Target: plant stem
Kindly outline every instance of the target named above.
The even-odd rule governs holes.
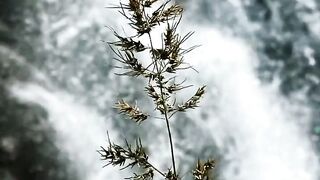
[[[162,104],[164,108],[164,114],[166,122],[167,129],[169,140],[170,145],[171,155],[173,170],[175,176],[177,175],[176,170],[175,163],[174,152],[173,143],[170,126],[168,115],[168,112],[166,102],[163,95],[163,85],[161,80],[159,80],[160,91]],[[157,73],[158,76],[160,77],[162,71],[160,70],[158,66],[158,62],[156,60],[153,51],[154,53],[154,46],[153,48],[152,38],[150,32],[148,34],[150,42],[151,47],[151,51],[154,59],[155,61],[155,65]]]
[[[151,163],[147,162],[151,167],[152,168],[164,177],[166,177],[166,175],[152,165]]]
[[[175,165],[174,151],[173,146],[172,137],[170,127],[169,120],[167,116],[167,110],[165,110],[165,117],[167,128],[169,138],[171,151],[172,160],[174,175],[177,175]]]

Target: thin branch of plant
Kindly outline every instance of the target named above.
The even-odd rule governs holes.
[[[183,8],[178,4],[173,3],[169,0],[162,2],[156,7],[157,2],[162,0],[127,0],[125,3],[121,2],[118,5],[110,7],[118,10],[118,11],[124,18],[128,20],[128,25],[136,32],[131,36],[122,36],[113,29],[108,27],[117,40],[112,42],[107,42],[110,48],[115,55],[114,60],[120,64],[114,67],[122,70],[117,75],[146,79],[145,92],[153,101],[155,109],[161,115],[166,127],[168,136],[172,167],[164,171],[157,168],[148,161],[148,157],[139,138],[133,147],[126,139],[124,146],[119,145],[111,142],[108,134],[108,144],[106,148],[102,146],[99,152],[103,161],[106,161],[105,166],[111,165],[121,167],[121,170],[128,168],[138,167],[142,169],[144,173],[134,173],[132,177],[126,179],[139,180],[150,180],[154,178],[155,173],[167,180],[174,180],[181,179],[177,171],[176,166],[177,166],[174,153],[173,136],[170,125],[170,120],[176,113],[185,111],[199,107],[200,99],[204,96],[206,86],[199,87],[194,94],[184,102],[178,104],[175,97],[178,92],[183,90],[193,85],[184,85],[185,80],[179,83],[176,82],[176,72],[188,69],[194,69],[193,67],[184,62],[184,55],[195,49],[197,46],[186,48],[181,47],[195,32],[190,32],[185,35],[181,35],[176,31],[182,19]],[[123,100],[119,100],[114,107],[123,115],[139,124],[152,117],[140,108],[137,104],[133,105]],[[195,180],[210,180],[210,172],[215,166],[215,161],[209,160],[204,163],[198,162],[193,174]],[[154,28],[159,28],[162,23],[166,26],[164,32],[160,35],[162,40],[161,44],[161,48],[155,48],[153,37],[151,33]],[[149,54],[148,63],[143,64],[137,53],[146,52]],[[139,38],[145,35],[150,42],[144,42]]]

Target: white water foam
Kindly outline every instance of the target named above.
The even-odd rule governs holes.
[[[208,93],[202,104],[203,110],[193,111],[191,119],[197,119],[197,123],[214,138],[224,158],[228,162],[222,169],[222,178],[228,180],[287,180],[291,179],[304,180],[316,180],[319,166],[316,155],[304,127],[299,126],[298,119],[309,123],[308,108],[300,106],[301,117],[294,114],[296,110],[291,108],[290,100],[283,97],[278,93],[276,85],[262,85],[257,77],[255,70],[257,57],[248,44],[236,38],[228,36],[213,27],[200,27],[196,29],[191,24],[185,29],[196,30],[196,35],[187,43],[203,45],[188,56],[190,64],[195,66],[200,72],[198,80],[193,78],[195,83],[208,84]],[[11,89],[14,96],[25,102],[40,104],[49,112],[49,120],[58,133],[58,144],[74,161],[76,166],[86,174],[85,179],[121,179],[117,170],[101,169],[101,163],[95,149],[106,142],[106,129],[112,129],[112,125],[104,125],[102,118],[93,107],[88,107],[80,103],[72,95],[59,91],[52,91],[37,84],[14,84]],[[90,1],[93,5],[90,9],[90,18],[83,16],[76,21],[75,26],[69,25],[58,37],[59,47],[67,45],[69,41],[76,37],[79,31],[74,29],[90,26],[91,21],[106,11],[101,5],[102,0]],[[206,113],[209,117],[207,121],[199,121],[202,116],[196,112]],[[54,27],[50,27],[50,21],[42,28],[54,31]],[[82,18],[86,19],[86,23],[82,25]],[[80,149],[81,153],[74,153]]]
[[[112,121],[106,119],[95,111],[95,110],[82,104],[75,98],[67,94],[60,91],[55,91],[49,90],[37,84],[30,83],[28,84],[16,84],[11,87],[12,95],[16,97],[21,101],[27,103],[35,103],[46,109],[48,113],[48,120],[57,132],[57,137],[55,137],[57,146],[65,153],[67,154],[69,159],[73,162],[75,166],[81,173],[83,179],[88,180],[100,180],[108,178],[116,179],[120,179],[124,177],[129,177],[123,171],[121,176],[116,169],[109,167],[102,169],[103,163],[100,159],[99,155],[96,151],[102,145],[107,145],[107,130],[109,131],[111,138],[116,141],[117,132],[112,131]]]
[[[310,112],[306,106],[294,104],[287,99],[281,96],[277,90],[278,85],[263,85],[259,80],[255,71],[257,57],[248,44],[237,38],[228,36],[213,27],[202,27],[195,30],[197,32],[192,43],[202,43],[202,47],[196,50],[189,58],[195,66],[200,72],[201,77],[195,80],[195,82],[208,82],[208,93],[204,103],[202,112],[207,113],[208,119],[198,126],[204,127],[205,132],[211,132],[213,137],[216,141],[227,163],[222,171],[222,178],[228,180],[265,180],[269,179],[278,180],[289,180],[293,179],[306,180],[316,180],[319,166],[317,156],[312,146],[311,139],[307,136],[306,127],[298,123],[301,121],[308,125]],[[200,119],[200,115],[193,114],[192,119]],[[296,106],[300,108],[297,112]]]

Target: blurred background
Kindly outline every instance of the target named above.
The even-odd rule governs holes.
[[[319,180],[320,123],[320,0],[177,0],[186,10],[179,30],[182,34],[192,30],[196,32],[185,46],[200,44],[201,46],[186,56],[186,60],[200,72],[186,71],[182,76],[195,87],[206,84],[208,91],[199,108],[179,115],[172,121],[175,146],[179,172],[185,179],[191,179],[191,171],[197,159],[214,158],[218,160],[218,166],[215,172],[216,179],[235,180]],[[156,119],[147,121],[138,127],[133,123],[118,115],[112,107],[116,100],[122,98],[132,102],[136,100],[140,106],[152,112],[152,104],[143,93],[144,82],[138,79],[115,76],[111,52],[102,41],[114,39],[112,34],[106,25],[113,27],[123,34],[130,32],[127,28],[125,20],[115,11],[104,7],[120,3],[116,0],[0,0],[0,180],[115,180],[130,176],[130,172],[121,171],[112,167],[102,168],[103,164],[96,150],[107,143],[107,131],[115,142],[122,143],[125,137],[131,142],[140,136],[148,150],[151,161],[165,171],[170,165],[170,157],[164,121]],[[181,95],[185,98],[193,92],[192,88]]]

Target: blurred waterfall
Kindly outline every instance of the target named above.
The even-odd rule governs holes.
[[[195,30],[199,34],[196,38],[198,43],[203,42],[201,47],[193,53],[190,59],[194,59],[195,66],[200,72],[200,77],[195,80],[195,82],[207,82],[209,91],[201,110],[198,114],[192,114],[190,118],[195,120],[199,126],[203,126],[203,131],[210,132],[220,150],[223,157],[226,163],[221,173],[224,179],[247,180],[252,180],[256,179],[265,180],[269,179],[282,180],[298,179],[309,180],[316,180],[319,166],[318,159],[306,130],[310,121],[310,110],[305,106],[293,102],[283,97],[279,93],[277,84],[266,85],[261,83],[257,76],[255,69],[257,57],[255,53],[245,41],[227,35],[212,28],[199,28]]]
[[[256,33],[268,28],[251,21],[247,14],[245,4],[250,1],[232,0],[200,0],[181,1],[187,9],[181,27],[181,32],[196,31],[195,35],[187,42],[186,46],[200,44],[201,46],[186,56],[187,61],[201,73],[188,72],[184,75],[191,84],[198,85],[208,84],[208,92],[199,108],[179,117],[173,122],[175,142],[179,167],[185,177],[190,178],[190,169],[198,157],[204,158],[220,156],[218,178],[228,180],[317,180],[319,172],[319,159],[309,133],[312,119],[312,110],[303,91],[299,91],[292,96],[285,96],[280,92],[282,80],[275,72],[273,81],[267,82],[261,81],[259,69],[264,57],[259,48],[266,44]],[[26,62],[35,74],[41,74],[41,79],[36,75],[29,80],[11,82],[8,86],[12,96],[24,103],[41,105],[47,112],[49,122],[56,132],[55,143],[66,154],[84,180],[97,180],[108,179],[117,180],[131,175],[115,168],[102,168],[102,164],[96,151],[100,145],[106,145],[106,131],[108,130],[113,140],[121,143],[123,136],[132,135],[131,139],[141,135],[150,151],[150,159],[163,170],[170,164],[167,148],[167,137],[164,125],[160,120],[151,121],[137,128],[129,123],[121,121],[111,110],[113,102],[118,98],[139,99],[142,106],[148,104],[141,92],[141,82],[130,79],[115,77],[112,72],[111,54],[100,41],[113,38],[104,25],[115,27],[121,32],[126,21],[120,19],[116,12],[103,7],[113,4],[118,4],[118,0],[69,0],[63,1],[44,0],[39,1],[41,25],[41,43],[36,44],[38,59]],[[278,6],[276,2],[272,2],[273,11]],[[273,18],[272,22],[277,27],[278,20]],[[193,92],[185,91],[184,98]],[[267,13],[260,15],[267,19]]]
[[[57,132],[59,134],[56,138],[57,144],[60,149],[67,154],[68,158],[73,162],[75,167],[80,170],[81,177],[84,179],[95,179],[100,180],[110,177],[117,179],[121,179],[127,176],[119,176],[119,173],[109,168],[102,169],[103,164],[102,164],[96,151],[100,146],[106,144],[107,140],[107,129],[112,136],[110,138],[115,139],[116,132],[112,131],[112,123],[110,119],[107,119],[99,114],[95,110],[80,103],[70,95],[54,90],[48,90],[40,85],[29,83],[31,84],[18,84],[12,87],[13,95],[20,99],[22,102],[33,103],[40,105],[48,111],[49,121]]]

